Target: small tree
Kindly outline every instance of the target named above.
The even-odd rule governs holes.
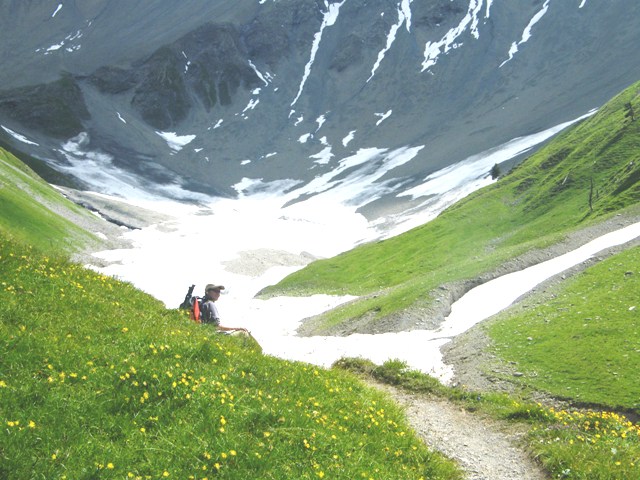
[[[501,171],[499,165],[496,163],[491,169],[490,174],[492,179],[495,180],[499,178],[501,174]]]
[[[625,105],[626,112],[625,114],[625,118],[630,118],[631,122],[635,121],[635,112],[633,106],[631,102],[630,102],[626,104]]]

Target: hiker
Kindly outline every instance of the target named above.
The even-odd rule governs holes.
[[[203,324],[212,324],[216,326],[217,331],[233,335],[237,335],[250,336],[250,332],[246,328],[238,327],[228,327],[220,325],[220,316],[215,302],[219,299],[221,292],[225,287],[221,285],[209,284],[205,288],[205,294],[203,300],[201,315]]]

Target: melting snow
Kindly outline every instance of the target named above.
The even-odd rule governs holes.
[[[320,115],[316,120],[316,122],[318,125],[316,132],[319,131],[323,124],[325,123],[326,119],[324,115]]]
[[[314,163],[320,164],[321,165],[329,163],[331,159],[334,155],[331,150],[333,150],[329,145],[319,152],[315,154],[310,156],[309,158],[316,159]]]
[[[389,110],[385,113],[375,113],[375,115],[379,117],[379,119],[376,123],[376,126],[380,125],[380,124],[392,114],[392,110]]]
[[[303,144],[306,143],[309,139],[313,137],[314,136],[310,133],[306,133],[306,134],[301,135],[298,140],[298,142]]]
[[[156,131],[156,133],[163,138],[174,152],[177,152],[196,138],[196,135],[186,135],[180,136],[173,132],[164,132]]]
[[[351,130],[348,135],[343,138],[342,143],[345,148],[354,138],[356,131],[357,130]]]
[[[422,64],[422,70],[423,72],[437,63],[438,58],[442,53],[447,54],[452,48],[456,48],[460,45],[455,41],[469,28],[472,34],[476,39],[480,37],[477,29],[479,22],[478,15],[483,5],[483,0],[471,0],[466,14],[458,25],[458,26],[448,31],[440,41],[436,42],[427,42],[425,46],[424,55],[424,60]],[[488,2],[485,16],[488,16],[491,2]]]
[[[299,265],[283,266],[276,261],[259,273],[237,273],[228,268],[228,262],[248,252],[265,251],[286,253],[293,256],[306,252],[318,258],[333,256],[362,242],[379,238],[380,234],[357,210],[369,196],[377,198],[383,185],[373,183],[387,172],[413,159],[423,147],[388,150],[374,148],[361,150],[339,162],[337,168],[296,189],[294,179],[265,183],[259,179],[244,179],[233,187],[240,195],[238,199],[215,199],[202,197],[198,205],[171,202],[158,198],[129,196],[131,203],[175,216],[173,220],[165,224],[127,232],[125,236],[133,242],[135,248],[102,252],[97,257],[116,263],[98,270],[126,280],[163,301],[170,308],[176,308],[190,284],[195,283],[200,290],[213,280],[224,282],[228,289],[219,302],[224,324],[245,326],[251,329],[267,354],[327,366],[342,356],[362,356],[378,363],[394,358],[406,361],[409,366],[435,375],[447,382],[451,377],[451,369],[443,363],[440,347],[454,336],[501,309],[543,280],[585,259],[610,245],[624,242],[640,235],[640,223],[613,233],[574,252],[515,274],[489,282],[471,291],[454,304],[450,315],[439,329],[375,335],[358,334],[345,337],[297,337],[295,332],[302,319],[320,313],[354,298],[320,295],[304,298],[280,297],[258,301],[253,297],[260,290],[303,266]],[[433,178],[456,177],[458,181],[440,183],[437,191],[442,192],[475,177],[479,170],[459,168]],[[217,253],[206,268],[184,261],[184,253],[209,251],[212,247]],[[544,140],[542,135],[535,138],[527,137],[515,140],[503,148],[515,154]],[[162,275],[157,275],[158,258],[162,258]],[[486,165],[496,163],[497,156],[484,161]],[[485,306],[496,307],[491,311],[484,311]],[[225,235],[211,235],[222,230]]]
[[[520,138],[427,177],[424,186],[405,191],[403,195],[441,197],[441,201],[404,212],[401,217],[391,219],[387,223],[398,227],[381,232],[378,225],[370,223],[357,211],[360,207],[393,190],[383,179],[391,171],[414,159],[425,146],[406,147],[393,150],[377,148],[360,149],[355,154],[337,161],[337,166],[303,186],[293,178],[272,182],[246,178],[234,186],[239,195],[238,199],[217,199],[189,193],[198,205],[169,201],[159,195],[170,192],[178,196],[178,185],[166,186],[166,191],[153,193],[143,192],[129,173],[119,171],[108,158],[86,150],[89,140],[86,133],[64,144],[64,148],[75,174],[126,198],[127,202],[174,216],[170,222],[128,232],[124,235],[133,242],[134,248],[101,252],[98,257],[115,263],[98,270],[130,282],[174,308],[180,303],[188,286],[194,283],[200,288],[214,280],[224,282],[228,287],[220,303],[223,323],[246,326],[251,329],[266,353],[293,360],[300,360],[327,366],[341,356],[363,356],[379,364],[390,358],[401,358],[412,367],[438,375],[444,380],[450,377],[450,370],[442,362],[440,346],[472,322],[469,312],[479,313],[480,305],[464,307],[466,300],[456,304],[445,324],[437,331],[418,331],[377,335],[352,335],[344,338],[324,337],[299,338],[294,332],[302,319],[322,312],[353,298],[321,295],[305,298],[253,299],[258,291],[300,268],[303,264],[284,266],[271,258],[260,273],[238,273],[228,268],[228,262],[250,252],[265,250],[295,256],[305,252],[317,258],[333,256],[362,242],[398,234],[411,228],[413,217],[421,224],[430,215],[482,185],[491,166],[535,146],[572,122],[568,122],[538,135]],[[498,303],[486,298],[507,299],[506,289],[522,283],[511,276],[505,283],[481,294],[481,305]],[[184,254],[208,251],[215,248],[216,254],[206,268],[184,261]],[[158,275],[158,258],[162,258],[162,275]],[[545,273],[560,268],[544,266]],[[533,278],[526,272],[524,285]]]

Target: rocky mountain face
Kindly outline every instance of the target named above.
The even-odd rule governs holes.
[[[325,174],[344,181],[354,172],[381,172],[370,180],[378,185],[377,202],[421,183],[431,173],[508,141],[580,117],[640,78],[640,1],[610,0],[605,6],[594,0],[236,0],[85,0],[81,1],[7,0],[0,3],[0,141],[78,178],[94,191],[106,187],[99,170],[121,178],[138,178],[138,184],[168,184],[221,196],[275,188],[286,190],[306,185],[305,195],[314,195],[313,181]]]

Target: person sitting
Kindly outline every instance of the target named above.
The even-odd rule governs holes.
[[[220,316],[215,302],[219,299],[221,292],[225,287],[221,285],[213,284],[208,284],[205,288],[205,293],[202,306],[202,324],[211,324],[215,326],[218,332],[235,335],[240,335],[249,336],[250,332],[246,328],[238,327],[229,327],[220,325]]]

